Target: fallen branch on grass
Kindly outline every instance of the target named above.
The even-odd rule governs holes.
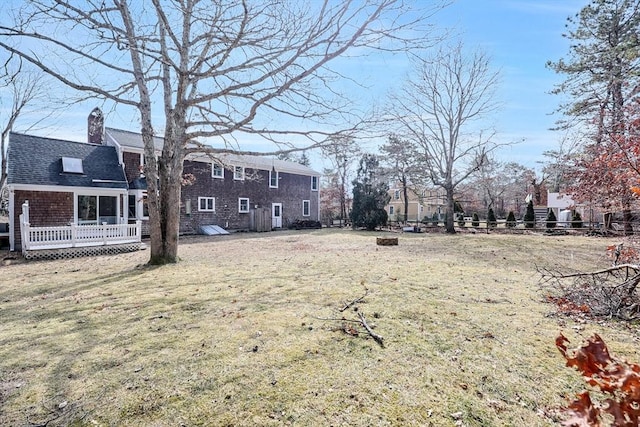
[[[367,296],[369,292],[369,288],[365,288],[365,294],[362,296],[352,301],[347,303],[344,307],[339,310],[341,312],[343,312],[348,309],[352,306],[358,303],[363,301],[366,296]]]
[[[541,287],[548,292],[547,300],[556,303],[560,312],[567,314],[574,314],[587,315],[595,317],[613,317],[627,321],[635,320],[640,318],[640,297],[637,292],[640,281],[640,266],[636,264],[622,264],[592,272],[563,273],[547,269],[537,268],[540,277]]]
[[[380,346],[384,348],[384,338],[381,336],[375,333],[367,323],[364,316],[362,312],[358,312],[358,317],[359,315],[361,325],[365,328],[368,333]]]
[[[380,335],[374,332],[371,327],[366,321],[363,314],[359,310],[358,312],[359,320],[348,319],[344,317],[340,318],[329,318],[313,317],[319,320],[326,321],[332,321],[343,322],[342,327],[338,329],[349,335],[354,336],[359,336],[359,332],[354,328],[346,324],[345,322],[352,323],[356,323],[362,326],[371,337],[380,345],[384,348],[384,338]]]

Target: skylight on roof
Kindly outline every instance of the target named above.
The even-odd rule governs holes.
[[[62,165],[64,173],[68,173],[83,174],[84,172],[83,170],[82,159],[66,157],[62,157]]]

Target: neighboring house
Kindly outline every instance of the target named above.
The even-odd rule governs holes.
[[[553,192],[547,192],[547,213],[549,209],[553,210],[556,217],[560,225],[569,227],[573,213],[578,212],[581,216],[583,223],[598,223],[603,214],[599,209],[589,208],[583,203],[576,203],[572,198],[570,194]],[[564,214],[561,212],[567,212]]]
[[[103,130],[102,113],[96,109],[89,115],[88,134],[89,144],[16,134],[10,134],[8,153],[9,168],[8,185],[10,193],[10,245],[12,250],[21,248],[20,211],[24,202],[28,200],[29,222],[31,226],[62,226],[94,224],[130,225],[138,221],[143,235],[148,232],[148,214],[146,206],[147,187],[144,172],[144,149],[140,134],[109,128]],[[291,162],[257,156],[233,155],[222,155],[215,158],[201,155],[188,157],[184,163],[184,174],[191,177],[182,189],[180,231],[184,234],[200,233],[201,226],[213,225],[236,230],[254,229],[258,217],[267,218],[268,229],[284,227],[298,219],[319,221],[319,173],[308,167]],[[162,147],[162,138],[156,138],[155,142],[158,153]]]
[[[442,219],[446,208],[446,200],[444,191],[442,189],[428,188],[422,188],[418,189],[408,188],[408,212],[404,213],[405,207],[403,189],[398,183],[394,183],[389,190],[390,201],[385,208],[389,216],[389,222],[401,221],[420,222],[426,217],[430,220],[435,212],[440,220]]]

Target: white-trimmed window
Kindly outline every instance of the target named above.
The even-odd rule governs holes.
[[[215,178],[219,178],[223,179],[224,177],[224,169],[222,165],[216,162],[212,163],[212,177]]]
[[[272,188],[278,188],[279,176],[279,172],[274,170],[270,170],[272,171],[269,171],[269,187]]]
[[[215,212],[215,198],[213,197],[198,197],[198,210],[201,212]]]
[[[394,206],[389,206],[389,215],[394,215]]]
[[[400,200],[400,190],[395,190],[394,193],[394,199],[396,200]]]
[[[86,224],[117,224],[119,215],[119,196],[95,195],[89,195],[77,194],[76,209],[77,224],[85,225]]]
[[[310,200],[303,200],[303,209],[302,216],[306,217],[310,216]]]
[[[245,172],[244,167],[240,166],[234,166],[234,180],[244,180],[245,174]]]
[[[311,190],[314,191],[318,191],[319,185],[319,181],[317,176],[312,176],[311,179]]]
[[[249,213],[249,198],[239,198],[238,201],[238,209],[239,213]]]
[[[147,190],[130,190],[128,198],[128,208],[129,212],[128,216],[131,219],[149,220],[148,201]]]

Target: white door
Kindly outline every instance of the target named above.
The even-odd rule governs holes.
[[[282,228],[282,203],[272,203],[272,228]]]

